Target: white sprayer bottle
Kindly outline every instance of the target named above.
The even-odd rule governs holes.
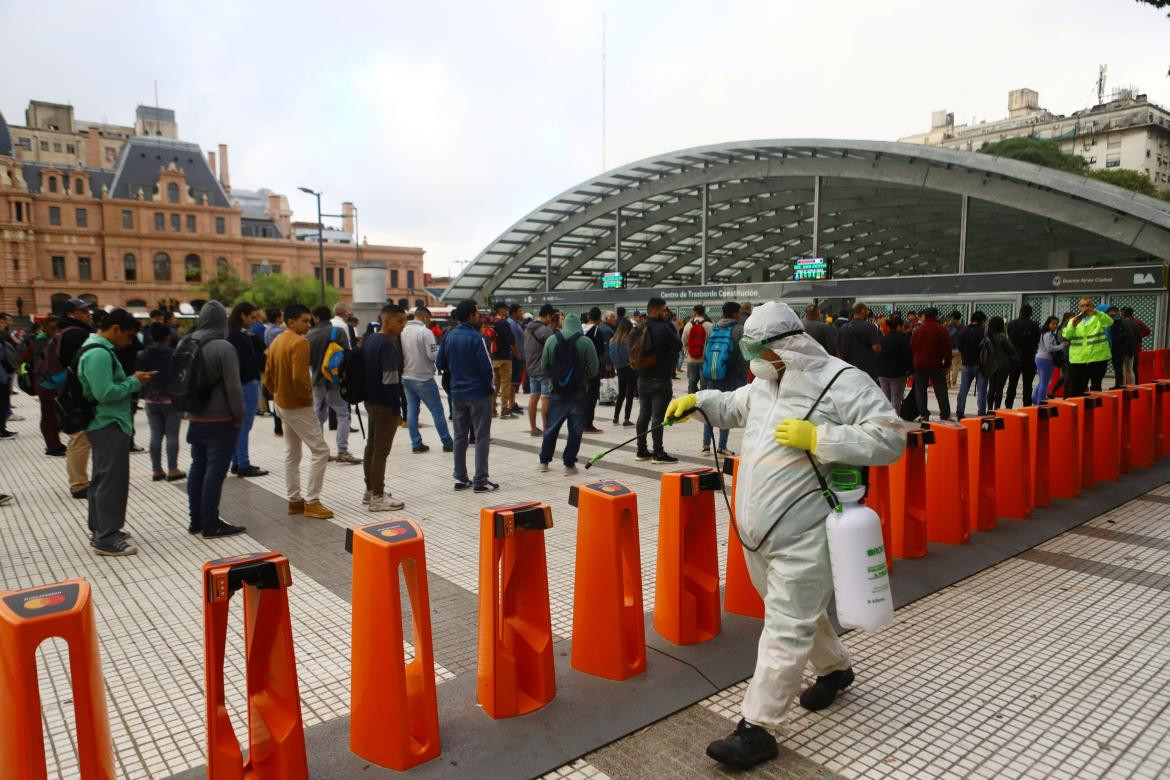
[[[886,562],[880,518],[872,509],[859,503],[866,493],[858,468],[841,468],[831,472],[830,481],[840,506],[829,513],[826,522],[828,544],[834,588],[837,618],[842,627],[876,631],[893,621],[893,604]]]

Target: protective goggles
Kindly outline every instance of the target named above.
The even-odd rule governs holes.
[[[781,339],[791,336],[800,334],[806,332],[802,329],[793,330],[760,340],[750,338],[745,335],[741,339],[739,343],[741,353],[746,360],[750,361],[760,358],[764,352],[771,348],[771,345]]]

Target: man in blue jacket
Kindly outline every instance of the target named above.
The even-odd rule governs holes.
[[[478,493],[493,492],[500,486],[488,480],[488,462],[491,422],[493,414],[493,365],[479,330],[479,315],[474,300],[463,300],[455,308],[451,316],[458,324],[446,334],[436,359],[438,370],[451,373],[450,395],[454,428],[454,490],[472,489]],[[475,436],[475,476],[469,481],[466,462],[469,432]]]

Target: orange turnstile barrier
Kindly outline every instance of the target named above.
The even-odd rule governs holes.
[[[892,520],[890,490],[890,466],[868,467],[868,483],[864,503],[877,513],[880,520],[887,567],[887,571],[891,571],[893,567],[892,538],[891,530]]]
[[[1143,350],[1138,353],[1136,366],[1137,376],[1137,380],[1143,384],[1153,381],[1158,378],[1156,375],[1156,369],[1155,352],[1151,350]]]
[[[1070,401],[1058,400],[1050,400],[1044,403],[1057,411],[1056,416],[1050,416],[1048,423],[1049,436],[1048,440],[1049,448],[1049,485],[1052,498],[1074,499],[1079,495],[1080,489],[1081,460],[1082,456],[1079,422],[1082,407]]]
[[[350,750],[365,760],[401,772],[441,755],[424,537],[420,526],[407,518],[396,518],[346,530],[346,550],[352,554],[351,694]],[[408,665],[405,660],[401,590],[404,581],[409,599],[414,657]]]
[[[653,625],[656,631],[667,640],[680,645],[693,644],[709,640],[720,633],[721,624],[714,502],[714,491],[721,490],[722,476],[712,468],[698,468],[662,474],[654,618]]]
[[[888,467],[890,504],[892,554],[896,558],[917,558],[927,555],[928,525],[927,484],[927,447],[935,443],[935,431],[927,429],[915,429],[907,432],[907,447],[900,459]]]
[[[1154,448],[1155,432],[1153,409],[1153,395],[1149,388],[1141,386],[1129,386],[1105,392],[1117,399],[1119,410],[1118,444],[1120,451],[1120,473],[1127,473],[1134,469],[1152,465],[1154,458]]]
[[[571,666],[579,671],[613,680],[623,680],[646,672],[646,660],[642,581],[638,529],[637,495],[617,481],[599,481],[571,487],[569,503],[578,510],[576,562],[575,566]]]
[[[1118,397],[1107,392],[1093,392],[1088,395],[1100,399],[1100,405],[1093,415],[1094,423],[1094,448],[1093,452],[1094,478],[1096,482],[1108,482],[1117,480],[1121,472],[1121,443],[1120,439],[1121,407]]]
[[[997,516],[1002,518],[1025,519],[1030,516],[1034,502],[1034,488],[1032,482],[1032,454],[1029,418],[1026,414],[1013,410],[1000,409],[995,412],[1004,422],[1004,428],[996,432],[996,480]]]
[[[210,561],[203,565],[204,606],[205,686],[207,706],[207,780],[298,780],[309,777],[287,592],[292,580],[287,558],[277,552],[259,552]],[[241,587],[244,591],[243,605],[248,711],[248,757],[245,761],[226,706],[223,673],[228,614],[231,598]]]
[[[1153,411],[1155,434],[1155,458],[1160,459],[1170,454],[1170,381],[1159,380],[1145,386],[1150,387],[1154,395],[1153,402]]]
[[[729,525],[727,557],[723,607],[725,611],[749,617],[764,618],[764,606],[762,598],[751,581],[746,562],[744,549],[735,522],[735,511],[736,491],[739,462],[739,456],[729,456],[724,459],[722,466],[724,475],[732,479],[731,499],[732,515]]]
[[[115,776],[113,750],[108,724],[102,673],[89,583],[80,579],[70,579],[56,584],[14,591],[0,590],[0,766],[0,777],[42,780],[47,777],[36,655],[36,649],[46,639],[57,637],[67,642],[80,777],[112,780]]]
[[[1154,350],[1154,373],[1152,378],[1160,380],[1170,380],[1170,350],[1165,349]]]
[[[1091,489],[1096,484],[1094,458],[1096,438],[1096,418],[1101,412],[1101,398],[1092,396],[1079,396],[1066,399],[1067,403],[1072,403],[1078,408],[1077,423],[1079,445],[1077,459],[1080,464],[1079,478],[1081,490]]]
[[[556,688],[544,535],[545,530],[553,526],[550,505],[533,501],[487,507],[481,510],[478,633],[477,699],[486,713],[493,718],[513,717],[533,711],[550,702],[556,696]]]
[[[1002,419],[994,415],[965,418],[961,421],[967,432],[968,470],[971,526],[979,532],[997,528],[996,459],[996,431],[1002,430],[1004,424]]]
[[[956,422],[940,421],[923,426],[934,434],[934,443],[927,450],[926,473],[927,541],[951,544],[962,544],[970,541],[971,529],[970,496],[967,429]]]
[[[1060,407],[1048,404],[1023,407],[1017,410],[1029,416],[1029,429],[1031,452],[1031,478],[1033,486],[1033,507],[1046,507],[1051,504],[1052,494],[1051,487],[1052,461],[1051,432],[1052,421],[1060,415]]]

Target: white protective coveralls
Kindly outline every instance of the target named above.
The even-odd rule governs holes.
[[[758,647],[757,665],[742,706],[743,718],[756,725],[780,729],[792,700],[801,688],[805,663],[811,661],[818,677],[851,667],[851,661],[826,614],[833,589],[825,526],[828,507],[805,451],[776,443],[775,427],[787,418],[802,419],[834,375],[845,368],[808,419],[817,426],[813,456],[825,477],[836,466],[888,465],[898,459],[905,446],[904,426],[869,375],[830,355],[813,338],[802,332],[767,344],[782,359],[785,368],[778,381],[759,379],[732,392],[699,391],[697,405],[716,427],[745,427],[738,473],[735,510],[751,579],[765,602],[765,623]],[[786,303],[770,302],[754,309],[744,326],[744,337],[760,340],[802,328],[801,321]],[[785,510],[790,509],[756,552],[746,549],[756,546]]]

